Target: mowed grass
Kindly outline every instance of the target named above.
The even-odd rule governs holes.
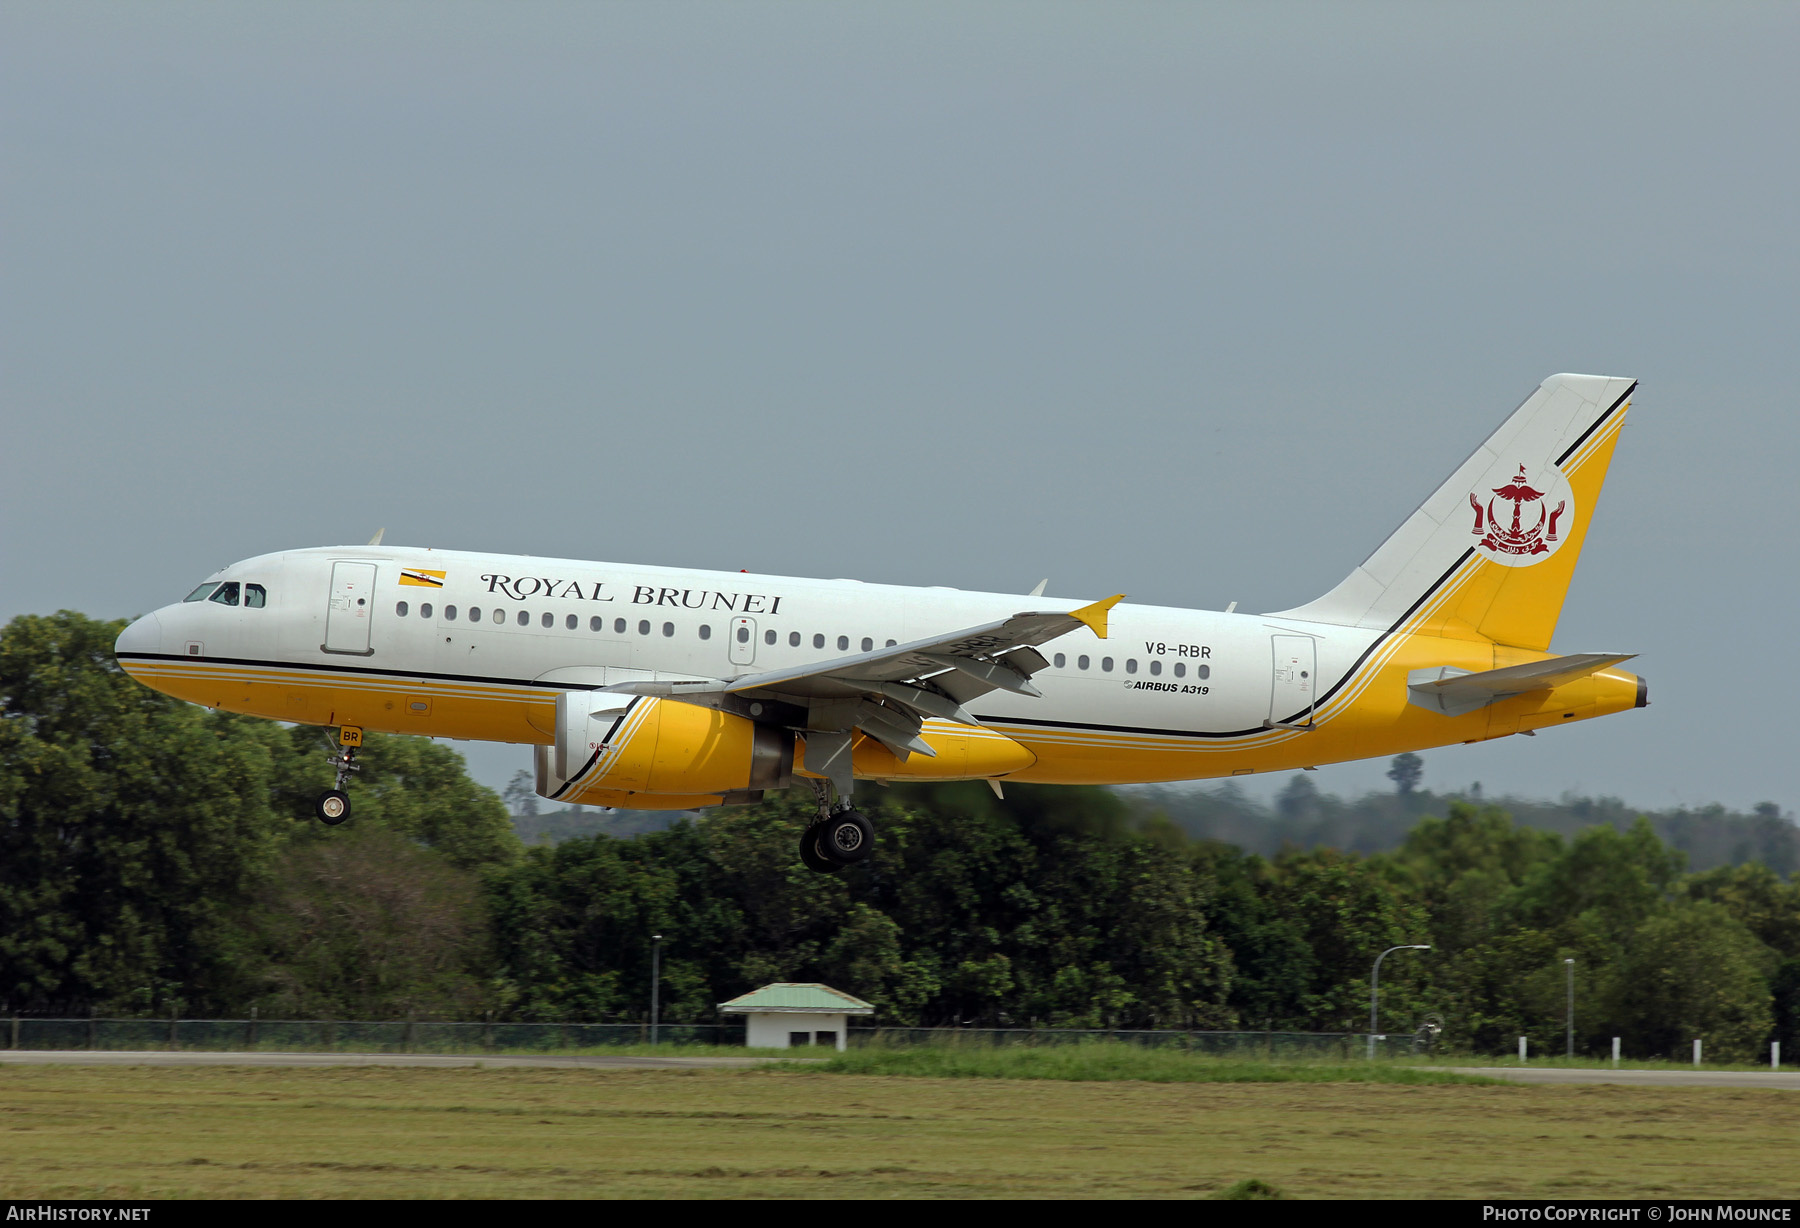
[[[1090,1081],[1140,1080],[1154,1082],[1259,1083],[1373,1083],[1482,1085],[1495,1080],[1438,1069],[1421,1069],[1408,1064],[1322,1060],[1273,1061],[1207,1057],[1174,1049],[1103,1042],[1044,1046],[932,1045],[890,1048],[870,1046],[832,1055],[820,1068],[832,1073],[914,1077]]]
[[[1262,1181],[1299,1197],[1800,1197],[1792,1140],[1800,1135],[1800,1096],[1790,1092],[1590,1086],[945,1078],[844,1074],[797,1066],[732,1069],[109,1068],[0,1066],[0,1195],[11,1198],[590,1197],[1206,1197],[1244,1181]]]

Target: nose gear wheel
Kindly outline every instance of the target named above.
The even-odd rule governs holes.
[[[315,801],[314,814],[324,824],[334,826],[348,820],[351,810],[350,801],[345,791],[352,773],[360,771],[360,766],[354,762],[358,747],[354,745],[345,745],[340,752],[327,758],[336,770],[335,786],[319,795]]]

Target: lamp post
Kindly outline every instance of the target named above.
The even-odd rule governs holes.
[[[1573,989],[1573,979],[1574,959],[1565,957],[1567,992],[1566,1025],[1566,1057],[1573,1058],[1573,1012],[1574,1008]]]
[[[1375,1039],[1378,1028],[1378,995],[1379,971],[1383,958],[1395,951],[1406,949],[1425,950],[1432,949],[1428,944],[1403,944],[1389,948],[1378,955],[1374,963],[1371,979],[1371,1008],[1368,1044],[1368,1059],[1373,1060],[1375,1056]]]
[[[653,934],[653,963],[652,990],[650,1008],[650,1039],[653,1046],[658,1043],[659,1019],[660,955],[661,934]]]

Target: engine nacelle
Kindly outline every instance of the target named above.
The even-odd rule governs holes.
[[[782,787],[792,781],[794,735],[729,713],[670,700],[595,692],[564,692],[557,699],[555,744],[537,748],[537,793],[564,803],[637,808],[690,808],[717,804],[734,796]]]

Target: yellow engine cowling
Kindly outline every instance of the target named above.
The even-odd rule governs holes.
[[[876,739],[858,734],[853,744],[852,760],[855,776],[862,779],[949,780],[1001,777],[1030,768],[1037,762],[1036,755],[1020,743],[995,731],[959,725],[945,721],[927,721],[920,737],[937,752],[935,757],[913,754],[903,762]],[[795,763],[795,771],[807,775],[819,775],[807,769],[803,746]]]
[[[537,749],[537,791],[543,796],[566,803],[647,809],[683,809],[716,804],[740,795],[783,786],[791,781],[794,752],[793,734],[731,714],[660,698],[622,696],[596,692],[568,692],[557,698],[557,742]]]

